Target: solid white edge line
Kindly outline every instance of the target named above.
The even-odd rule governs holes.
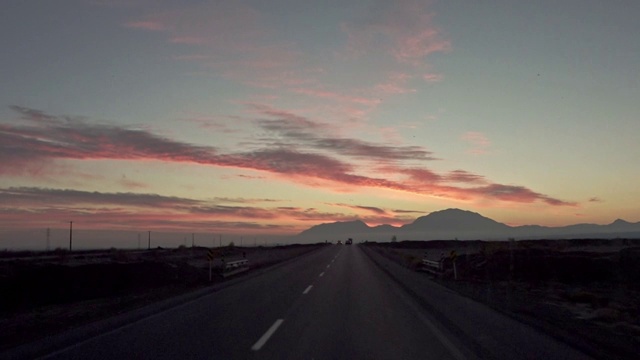
[[[309,285],[303,292],[303,294],[306,294],[312,289],[313,285]]]
[[[256,351],[260,350],[266,343],[269,339],[275,332],[283,322],[283,319],[277,319],[275,322],[262,336],[251,348],[251,350]]]

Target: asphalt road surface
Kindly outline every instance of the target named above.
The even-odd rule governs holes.
[[[510,332],[509,343],[489,342],[490,349],[478,350],[478,339],[470,339],[442,324],[373,262],[360,246],[335,245],[326,247],[266,272],[178,306],[59,350],[44,357],[48,359],[419,359],[531,358],[586,359],[589,358],[539,332],[484,307],[473,311],[486,312],[480,319],[490,315],[492,323],[501,324]],[[449,304],[441,303],[439,312],[446,315]],[[450,296],[459,296],[441,288],[433,288]]]

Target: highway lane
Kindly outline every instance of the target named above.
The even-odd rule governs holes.
[[[251,347],[273,322],[277,318],[282,317],[300,298],[301,293],[326,265],[339,249],[332,247],[326,247],[295,260],[287,264],[177,307],[118,329],[55,353],[43,358],[52,359],[170,359],[192,358],[225,359],[246,358],[252,354]]]
[[[365,255],[359,245],[326,247],[269,271],[184,304],[43,357],[47,359],[170,359],[182,358],[199,359],[464,359],[472,359],[491,353],[498,353],[512,344],[494,344],[491,352],[476,352],[468,341],[444,326]],[[490,320],[509,325],[525,341],[531,336],[544,336],[502,318],[497,314]],[[438,305],[445,310],[449,305],[445,303]]]
[[[281,327],[262,350],[261,359],[464,359],[460,345],[452,343],[450,339],[430,321],[421,316],[417,308],[411,306],[411,299],[402,295],[401,291],[370,261],[358,246],[344,245],[324,275],[315,279],[305,301],[288,313]]]

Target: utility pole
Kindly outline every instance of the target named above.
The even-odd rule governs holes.
[[[72,249],[72,226],[73,222],[71,221],[70,222],[69,242],[69,250],[71,253]]]
[[[222,235],[220,233],[219,238],[219,247],[222,247],[221,242]]]
[[[195,241],[195,236],[193,232],[192,234],[192,248],[194,247]]]
[[[140,250],[141,240],[141,235],[140,233],[136,234],[138,235],[138,250]]]
[[[46,233],[46,251],[50,251],[50,228],[47,228]]]
[[[151,232],[152,231],[148,231],[148,250],[150,250],[151,233]]]

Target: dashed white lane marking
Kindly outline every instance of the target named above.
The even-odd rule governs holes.
[[[262,336],[251,348],[251,350],[256,351],[260,350],[266,343],[269,339],[275,332],[283,322],[283,319],[279,319],[275,321],[275,322]]]
[[[309,285],[303,292],[303,294],[306,294],[312,289],[313,285]]]
[[[324,274],[324,272],[323,272],[319,274],[319,277],[322,277]]]
[[[326,268],[330,268],[330,264],[326,266]]]

